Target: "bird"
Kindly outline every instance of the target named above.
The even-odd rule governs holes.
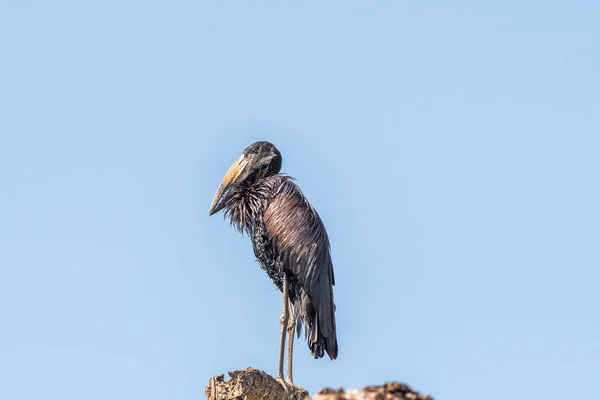
[[[224,209],[223,214],[236,231],[246,235],[251,239],[254,255],[258,263],[282,294],[283,300],[283,311],[280,318],[281,326],[276,380],[293,384],[292,368],[294,329],[299,339],[303,327],[307,344],[314,359],[323,358],[326,352],[332,361],[338,357],[338,345],[335,315],[336,308],[333,290],[335,281],[330,242],[325,226],[315,208],[303,194],[294,177],[280,172],[282,165],[282,155],[275,145],[267,141],[258,141],[249,145],[231,165],[225,174],[214,195],[209,211],[210,216]],[[283,379],[284,350],[286,335],[288,335],[286,373]]]

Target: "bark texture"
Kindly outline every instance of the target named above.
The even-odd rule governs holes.
[[[367,386],[360,390],[354,389],[346,392],[342,389],[335,390],[327,388],[323,389],[316,395],[311,400],[434,400],[431,396],[422,394],[412,390],[408,385],[398,382],[387,382],[380,386]]]
[[[360,390],[355,389],[346,391],[340,388],[336,390],[329,388],[323,389],[311,398],[306,390],[298,386],[280,382],[263,371],[249,367],[244,370],[234,371],[228,373],[231,378],[225,382],[223,374],[210,379],[209,385],[205,390],[207,400],[435,400],[430,396],[414,391],[408,385],[398,382],[387,382],[379,386],[367,386]]]
[[[205,388],[205,392],[207,400],[280,400],[310,400],[307,391],[300,387],[280,382],[268,374],[260,370],[249,367],[244,370],[234,371],[228,373],[231,379],[225,382],[223,374],[210,379],[209,386]]]

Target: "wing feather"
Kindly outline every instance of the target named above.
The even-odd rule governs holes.
[[[337,357],[338,348],[336,333],[335,310],[333,291],[335,280],[328,236],[324,224],[315,209],[304,196],[300,189],[289,177],[278,176],[273,197],[267,204],[264,215],[265,227],[277,255],[289,273],[293,274],[300,286],[295,301],[297,323],[304,322],[310,348],[315,358],[322,357],[325,350],[333,360]]]

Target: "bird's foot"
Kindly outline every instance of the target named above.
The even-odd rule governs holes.
[[[292,377],[287,377],[284,379],[283,377],[279,376],[275,378],[275,380],[287,389],[287,388],[292,387],[300,389],[302,389],[301,387],[295,384],[291,378]]]
[[[275,379],[284,389],[287,394],[288,391],[288,384],[284,379],[282,376],[277,376]]]

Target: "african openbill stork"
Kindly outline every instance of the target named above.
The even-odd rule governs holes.
[[[224,210],[224,215],[239,232],[247,234],[251,238],[254,254],[260,265],[283,295],[283,312],[280,319],[281,329],[277,373],[277,379],[283,380],[283,361],[286,333],[288,333],[286,382],[292,383],[292,363],[294,332],[295,326],[299,337],[304,324],[305,337],[313,358],[322,358],[325,351],[333,361],[338,355],[333,288],[335,282],[328,235],[319,215],[290,176],[279,174],[282,164],[282,157],[278,149],[270,142],[260,140],[248,146],[229,168],[215,194],[208,215]]]

